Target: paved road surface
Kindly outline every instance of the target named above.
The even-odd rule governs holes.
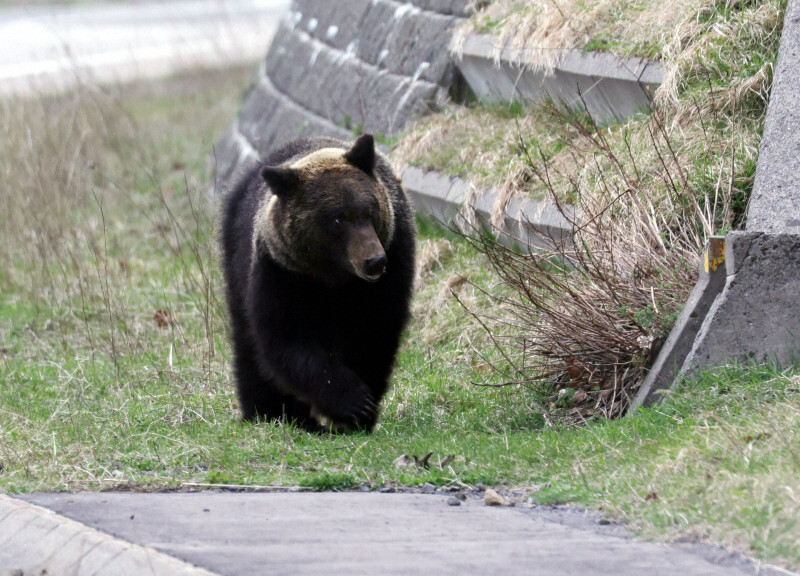
[[[70,7],[58,6],[32,6],[0,9],[0,95],[57,91],[84,81],[109,82],[164,75],[189,66],[218,66],[233,62],[254,61],[264,55],[278,23],[290,4],[289,0],[179,0],[167,2],[88,3]]]
[[[627,539],[620,527],[600,524],[598,516],[573,509],[487,507],[475,492],[458,506],[448,504],[453,495],[357,493],[245,493],[203,492],[195,493],[128,493],[32,494],[13,499],[0,496],[0,566],[30,574],[49,573],[61,576],[174,574],[242,576],[277,575],[459,575],[628,575],[731,576],[779,573],[758,567],[724,551],[709,548],[669,546]],[[199,571],[176,560],[202,567]],[[99,536],[93,527],[112,537]],[[39,505],[59,513],[44,512]],[[68,565],[57,563],[67,557]]]

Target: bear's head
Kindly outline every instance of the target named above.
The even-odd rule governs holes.
[[[329,284],[340,284],[355,276],[367,282],[378,282],[388,266],[386,251],[392,239],[394,228],[394,214],[389,192],[376,174],[376,153],[372,134],[363,134],[348,148],[322,148],[282,165],[262,167],[261,175],[270,190],[259,230],[273,259],[288,269],[310,275]]]

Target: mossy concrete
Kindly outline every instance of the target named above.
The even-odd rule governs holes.
[[[467,181],[414,167],[408,167],[403,172],[403,185],[412,200],[419,215],[469,233],[477,229],[484,229],[495,235],[500,242],[507,246],[530,252],[539,249],[551,249],[570,237],[571,225],[552,202],[534,199],[512,199],[504,209],[502,218],[498,221],[493,218],[493,208],[497,195],[495,189],[473,190]]]

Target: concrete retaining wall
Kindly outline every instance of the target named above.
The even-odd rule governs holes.
[[[490,188],[478,191],[470,189],[470,184],[460,179],[422,170],[415,167],[410,167],[403,171],[403,186],[414,202],[416,211],[419,215],[469,232],[476,227],[482,227],[493,232],[502,244],[528,251],[550,248],[571,236],[571,225],[552,203],[534,199],[513,199],[507,205],[503,221],[497,226],[492,223],[492,214],[496,196],[495,190]]]
[[[398,134],[407,124],[445,101],[457,74],[446,49],[453,31],[469,13],[474,2],[470,0],[415,0],[411,2],[387,0],[295,0],[287,17],[281,24],[239,114],[216,147],[217,189],[223,187],[262,154],[296,137],[323,135],[346,139],[361,131],[373,132],[388,137]]]
[[[273,148],[300,136],[326,135],[348,140],[362,130],[393,137],[409,123],[445,101],[455,85],[459,90],[465,80],[480,99],[540,101],[548,97],[574,107],[583,100],[598,122],[621,120],[650,105],[650,91],[662,81],[661,65],[640,59],[621,59],[608,54],[568,52],[549,75],[533,71],[519,51],[507,49],[497,52],[492,36],[467,37],[461,58],[454,64],[448,49],[454,30],[473,10],[486,2],[479,0],[336,0],[294,0],[290,13],[281,25],[237,117],[216,147],[217,191],[221,191],[235,176]],[[489,227],[495,192],[490,189],[472,195],[466,182],[409,168],[403,175],[408,191],[423,214],[448,222],[462,207],[472,223]],[[505,244],[536,249],[568,234],[568,225],[553,207],[534,200],[512,200],[499,229],[494,229]],[[470,206],[462,206],[469,197]]]
[[[288,141],[301,136],[327,135],[347,140],[362,130],[390,137],[399,134],[409,122],[431,111],[464,85],[464,78],[479,98],[489,101],[508,100],[540,101],[546,97],[576,107],[582,98],[598,122],[622,120],[650,105],[650,90],[658,86],[663,75],[659,64],[640,59],[621,59],[608,54],[568,52],[550,75],[532,71],[519,51],[503,50],[496,54],[492,36],[471,36],[464,43],[463,56],[454,64],[448,49],[454,30],[485,0],[293,0],[290,13],[284,19],[244,101],[239,117],[233,122],[216,147],[217,189],[221,189],[259,156]]]
[[[531,67],[526,61],[525,53],[514,48],[497,46],[497,37],[485,35],[474,35],[467,38],[462,46],[458,66],[470,87],[480,99],[501,103],[515,101],[540,103],[547,99],[571,109],[587,109],[597,122],[621,122],[640,111],[649,109],[654,91],[663,82],[663,66],[659,63],[640,58],[621,58],[607,53],[568,51],[559,60],[552,74]]]

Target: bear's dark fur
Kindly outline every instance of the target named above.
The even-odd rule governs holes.
[[[220,220],[222,264],[231,323],[235,373],[242,416],[245,420],[285,418],[307,428],[371,429],[377,420],[377,406],[387,389],[401,334],[408,320],[414,272],[416,230],[413,213],[405,193],[385,157],[375,151],[373,137],[365,133],[351,145],[329,138],[298,140],[279,149],[242,177],[222,201]]]

